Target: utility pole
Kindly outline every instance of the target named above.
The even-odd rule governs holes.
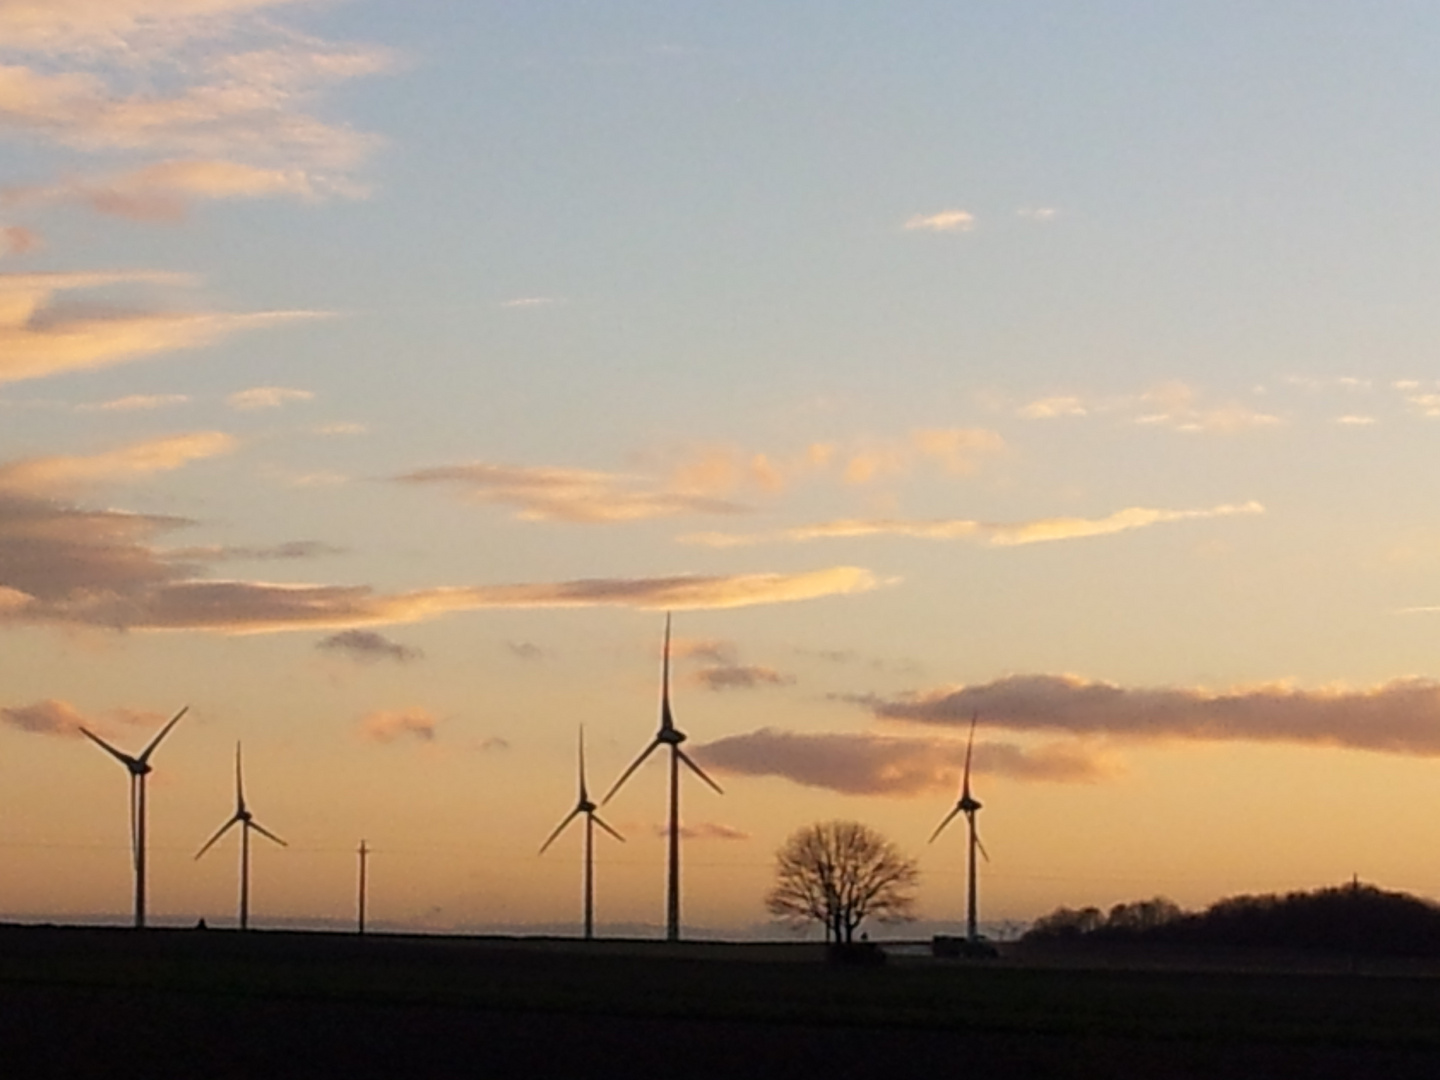
[[[359,862],[358,893],[358,914],[357,918],[358,934],[363,936],[365,932],[367,889],[367,862],[370,851],[365,840],[363,838],[357,851]]]

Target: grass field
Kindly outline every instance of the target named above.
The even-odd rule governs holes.
[[[417,937],[20,927],[0,927],[0,1071],[15,1076],[517,1075],[632,1075],[641,1062],[667,1076],[866,1076],[884,1070],[955,1069],[959,1060],[1020,1076],[1440,1076],[1440,979],[1428,973],[1350,971],[1344,960],[1296,971],[1292,965],[1135,954],[1019,955],[996,962],[943,962],[908,956],[871,969],[827,964],[820,946]]]

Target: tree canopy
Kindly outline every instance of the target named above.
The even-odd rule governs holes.
[[[861,823],[838,820],[808,825],[794,832],[776,854],[776,883],[765,899],[767,911],[795,927],[817,920],[825,927],[827,940],[850,942],[861,923],[870,916],[881,922],[903,921],[913,917],[914,891],[919,875],[917,862],[903,854],[892,841]]]

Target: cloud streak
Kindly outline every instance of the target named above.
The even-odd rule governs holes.
[[[785,674],[768,667],[757,665],[728,664],[702,668],[692,674],[693,681],[707,689],[714,691],[737,689],[754,689],[766,686],[781,686],[793,684],[795,680],[793,676]]]
[[[316,312],[284,311],[234,314],[156,310],[118,310],[113,307],[54,302],[59,295],[117,285],[187,283],[183,277],[149,272],[114,272],[58,274],[0,274],[0,384],[101,368],[157,354],[211,344],[240,331],[321,316]]]
[[[910,796],[957,789],[965,755],[965,742],[958,738],[921,738],[841,733],[802,734],[766,728],[697,746],[694,754],[705,766],[733,775],[781,778],[806,786],[852,795]],[[973,768],[976,773],[1026,780],[1093,783],[1111,772],[1106,762],[1081,748],[1056,744],[1027,749],[1011,743],[982,740],[976,744]]]
[[[964,232],[972,230],[975,225],[974,215],[966,211],[958,209],[947,209],[929,215],[916,214],[905,221],[903,228],[908,231],[955,232]]]
[[[225,433],[210,431],[184,434],[142,441],[100,454],[85,456],[54,456],[23,459],[0,465],[0,491],[30,494],[49,494],[108,481],[126,481],[180,468],[191,462],[233,452],[239,442]]]
[[[392,478],[395,482],[410,485],[443,485],[455,490],[467,501],[513,507],[520,520],[565,522],[575,524],[605,524],[693,514],[734,514],[746,512],[742,505],[701,494],[653,487],[639,478],[589,470],[496,465],[483,462],[418,470]]]
[[[768,533],[742,534],[715,532],[688,534],[679,538],[682,542],[720,548],[772,543],[803,543],[821,540],[884,536],[931,540],[965,540],[997,548],[1105,536],[1161,524],[1264,513],[1264,506],[1253,501],[1241,504],[1227,504],[1205,509],[1175,510],[1140,507],[1127,508],[1101,518],[1057,517],[1014,523],[990,523],[969,519],[840,519]]]
[[[1128,687],[1066,675],[1015,675],[984,684],[931,690],[896,697],[854,696],[847,699],[868,709],[878,719],[963,728],[977,713],[986,727],[1139,740],[1174,739],[1213,742],[1239,741],[1332,746],[1420,756],[1440,756],[1440,682],[1427,679],[1401,679],[1367,688],[1300,689],[1280,684],[1218,691],[1184,687]]]

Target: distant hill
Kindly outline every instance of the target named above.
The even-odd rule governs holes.
[[[1035,921],[1024,941],[1126,941],[1194,946],[1254,947],[1352,953],[1377,956],[1440,957],[1440,905],[1411,895],[1358,883],[1278,895],[1245,895],[1221,900],[1200,913],[1186,912],[1165,898],[1116,905],[1105,913],[1096,908],[1060,909]]]

